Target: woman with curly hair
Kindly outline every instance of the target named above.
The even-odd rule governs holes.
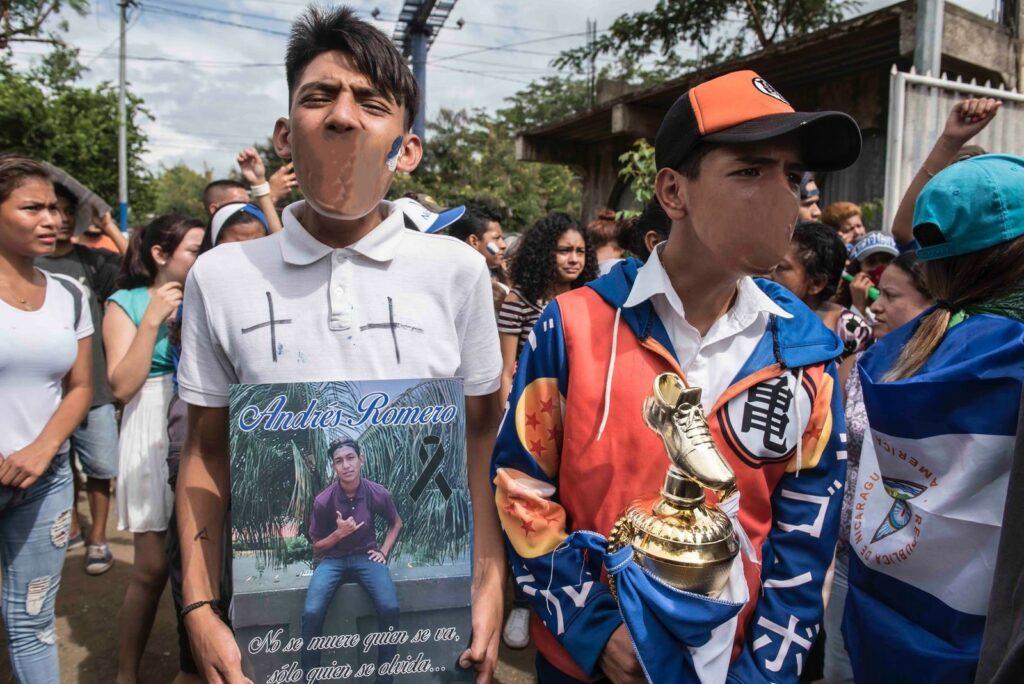
[[[598,276],[596,255],[585,231],[568,213],[554,211],[539,220],[523,235],[511,265],[511,276],[514,286],[500,309],[498,322],[503,360],[503,368],[501,389],[503,401],[510,389],[517,359],[539,316],[548,302],[558,295],[581,286]]]

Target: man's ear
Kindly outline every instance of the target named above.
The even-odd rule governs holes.
[[[471,233],[466,240],[468,244],[474,248],[477,248],[481,241],[479,237]]]
[[[667,216],[673,221],[682,220],[687,214],[686,180],[680,173],[668,168],[662,168],[657,173],[655,180],[655,194]]]
[[[275,123],[272,140],[276,154],[282,159],[287,160],[291,160],[290,123],[289,119],[285,117],[279,117]]]
[[[650,230],[645,233],[644,242],[646,248],[648,252],[653,252],[655,247],[663,240],[657,231]]]
[[[421,139],[413,133],[410,132],[403,136],[403,141],[399,151],[396,169],[397,172],[410,173],[416,169],[422,158],[423,148]]]

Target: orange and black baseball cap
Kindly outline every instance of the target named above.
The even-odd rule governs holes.
[[[695,146],[702,142],[733,144],[768,140],[794,131],[799,134],[802,161],[808,171],[833,171],[848,167],[857,160],[861,147],[861,135],[857,123],[847,114],[833,111],[813,112],[796,112],[780,93],[754,71],[744,70],[729,73],[691,88],[672,105],[661,124],[655,140],[656,168],[678,168]]]

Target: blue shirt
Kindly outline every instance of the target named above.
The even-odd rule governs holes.
[[[152,297],[145,286],[126,290],[118,290],[107,299],[122,308],[137,328],[140,324]],[[158,377],[175,371],[175,366],[168,338],[168,331],[166,323],[162,323],[159,328],[154,347],[149,377]]]

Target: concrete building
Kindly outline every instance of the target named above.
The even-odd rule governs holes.
[[[854,117],[862,129],[864,142],[861,158],[852,168],[821,177],[825,202],[843,198],[858,202],[881,199],[884,192],[886,134],[889,105],[889,77],[893,63],[904,72],[912,65],[915,42],[916,1],[910,0],[780,43],[762,51],[687,74],[656,86],[639,89],[617,82],[599,82],[595,107],[573,116],[520,134],[517,139],[517,158],[522,161],[567,164],[576,168],[582,177],[584,216],[589,222],[602,207],[629,208],[634,202],[631,190],[618,179],[618,159],[639,137],[652,141],[666,109],[688,88],[723,73],[740,69],[754,69],[781,91],[798,111],[841,110]],[[1016,89],[1021,80],[1020,38],[1010,26],[1018,24],[1022,10],[1007,2],[1015,21],[995,22],[946,2],[941,67],[948,76]]]

